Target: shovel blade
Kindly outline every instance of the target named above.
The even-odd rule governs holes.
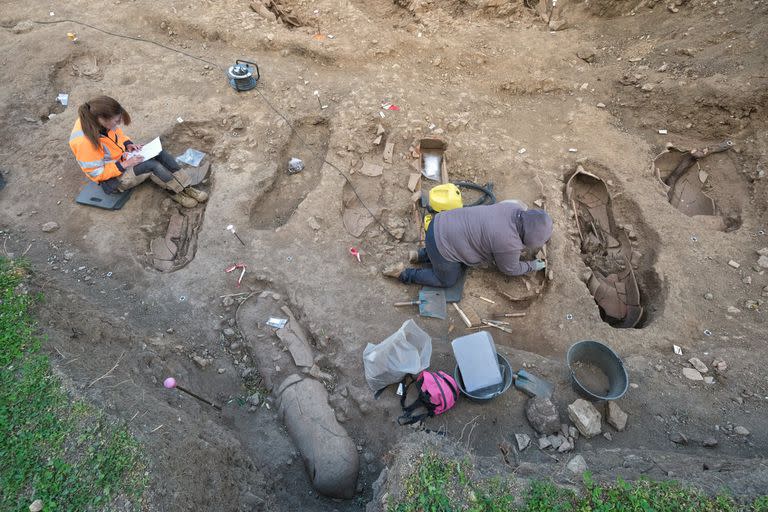
[[[552,396],[553,390],[553,385],[549,382],[522,369],[516,373],[514,383],[515,387],[530,396],[536,396],[548,398]]]
[[[419,311],[421,316],[443,319],[447,318],[447,308],[444,291],[440,290],[429,291],[423,290],[419,292]]]

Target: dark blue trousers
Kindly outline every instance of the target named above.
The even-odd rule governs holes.
[[[460,277],[463,267],[462,263],[447,261],[439,252],[436,243],[434,233],[434,219],[430,224],[426,233],[425,248],[419,250],[418,263],[431,263],[432,268],[409,268],[403,271],[399,277],[400,281],[407,284],[417,284],[435,287],[448,288],[454,285]]]

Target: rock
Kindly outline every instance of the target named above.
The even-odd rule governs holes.
[[[606,431],[606,432],[603,433],[603,436],[606,440],[611,441],[612,441],[612,437],[611,433]]]
[[[700,372],[692,368],[683,368],[682,372],[685,377],[690,380],[697,381],[701,381],[704,379],[703,378]]]
[[[555,435],[551,435],[547,438],[551,447],[555,449],[557,449],[562,445],[565,440],[565,438],[559,434]]]
[[[229,307],[233,305],[234,303],[234,299],[231,297],[225,297],[222,301],[222,305],[225,307]]]
[[[552,31],[558,31],[563,30],[567,28],[567,21],[563,19],[559,19],[561,20],[551,20],[548,25],[549,30]]]
[[[555,406],[549,398],[541,397],[531,397],[526,404],[526,416],[529,422],[537,433],[547,435],[558,431],[560,427],[560,420],[558,412]]]
[[[710,385],[715,383],[715,381],[714,377],[710,376],[705,376],[704,379],[705,384],[706,384]]]
[[[588,467],[582,455],[576,455],[567,463],[566,468],[570,471],[575,475],[580,475],[586,471],[587,471]]]
[[[741,313],[741,310],[733,306],[729,306],[726,311],[730,314],[737,314]]]
[[[209,365],[211,361],[200,356],[196,355],[191,359],[201,368],[205,368]]]
[[[42,500],[38,499],[36,500],[35,500],[30,504],[28,508],[30,512],[39,512],[43,510],[43,504]]]
[[[681,433],[679,432],[675,432],[671,434],[670,433],[669,438],[672,442],[676,444],[687,445],[688,441],[687,437]]]
[[[46,233],[54,232],[60,228],[59,224],[55,222],[51,221],[51,222],[44,223],[41,227],[41,230]]]
[[[601,432],[601,421],[602,417],[599,411],[589,402],[583,399],[578,399],[568,406],[568,413],[569,417],[582,435],[587,438],[593,437]]]
[[[762,268],[768,268],[768,256],[764,255],[761,255],[756,264]]]
[[[596,107],[602,109],[606,108],[606,105],[604,103],[600,102],[596,104]]]
[[[226,369],[224,368],[218,368],[217,371],[218,374],[222,374],[226,372]]]
[[[655,87],[654,85],[649,83],[646,83],[641,86],[641,90],[647,92],[653,91]]]
[[[577,51],[577,56],[581,59],[588,63],[594,63],[596,55],[594,49],[581,49]]]
[[[551,447],[552,446],[550,441],[549,440],[548,436],[543,436],[538,439],[538,446],[540,450],[543,450]]]
[[[728,263],[729,266],[736,269],[740,268],[740,264],[737,262],[733,260],[729,260]]]
[[[742,426],[736,426],[733,430],[734,433],[741,436],[748,436],[750,435],[750,431],[744,427]]]
[[[716,438],[712,437],[707,437],[709,438],[705,438],[702,442],[702,445],[707,448],[713,448],[717,446],[718,442]]]
[[[235,336],[235,332],[234,329],[228,327],[228,328],[223,329],[223,334],[228,337],[232,337]]]
[[[75,255],[75,253],[71,251],[66,251],[63,256],[65,261],[68,261],[72,259]]]
[[[627,422],[628,416],[618,405],[615,401],[609,401],[607,408],[607,419],[608,423],[612,425],[616,430],[621,431],[625,429]]]
[[[695,357],[689,359],[689,363],[698,371],[701,373],[707,373],[708,369],[706,365],[699,359]]]
[[[321,230],[321,226],[319,222],[316,217],[312,216],[309,216],[307,220],[307,225],[308,223],[309,227],[315,231]]]
[[[526,434],[515,434],[516,441],[518,446],[518,449],[522,452],[529,446],[531,441],[530,437]]]
[[[573,450],[575,446],[574,445],[569,439],[564,439],[563,443],[556,449],[560,453],[564,453]]]
[[[578,439],[579,435],[579,432],[577,428],[573,426],[569,426],[568,431],[569,438],[570,437],[574,439]]]
[[[346,431],[337,421],[333,410],[328,403],[327,391],[321,382],[311,379],[304,379],[293,373],[280,384],[275,394],[278,398],[278,411],[295,446],[302,455],[305,467],[314,488],[320,493],[331,498],[350,499],[356,493],[359,465],[359,457],[356,446]]]
[[[752,278],[751,276],[747,276],[742,279],[742,282],[747,285],[751,285],[752,283]]]
[[[277,329],[276,334],[290,352],[296,366],[303,367],[312,367],[314,363],[312,348],[304,338],[300,336],[291,329],[287,328]]]
[[[669,66],[668,65],[667,63],[663,63],[657,70],[657,72],[662,72],[662,73],[667,71]]]
[[[714,298],[713,294],[708,292],[704,294],[704,298],[707,300],[713,300]]]
[[[712,361],[712,366],[717,373],[725,373],[728,367],[726,362],[721,359],[717,358]]]

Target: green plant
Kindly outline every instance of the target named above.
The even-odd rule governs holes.
[[[118,495],[139,498],[145,485],[145,467],[137,441],[122,427],[113,424],[101,413],[81,401],[69,399],[53,374],[47,357],[40,353],[41,341],[33,335],[34,323],[29,313],[35,298],[16,291],[27,274],[26,266],[0,258],[0,510],[26,510],[34,499],[42,500],[46,510],[71,511],[102,510]]]

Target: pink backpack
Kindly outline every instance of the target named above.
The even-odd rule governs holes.
[[[400,401],[403,413],[398,419],[399,425],[408,425],[421,421],[425,418],[441,414],[454,406],[458,397],[458,387],[453,377],[442,371],[434,372],[425,370],[420,372],[416,379],[411,379],[410,383],[406,384],[407,377],[400,383],[405,387]],[[419,386],[419,395],[410,405],[406,406],[405,402],[410,386],[415,383]],[[427,409],[425,413],[413,416],[413,412],[420,407]]]

